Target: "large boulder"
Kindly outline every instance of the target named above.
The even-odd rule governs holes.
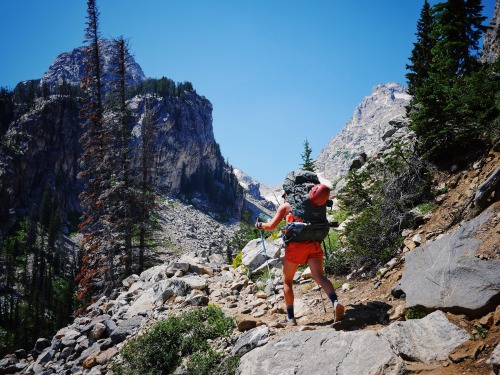
[[[437,309],[460,314],[465,314],[473,318],[482,316],[496,308],[500,301],[500,260],[484,260],[476,257],[476,252],[480,245],[481,241],[473,236],[493,215],[492,211],[488,211],[470,221],[464,222],[453,232],[413,250],[405,255],[405,269],[399,284],[392,290],[396,294],[403,291],[406,295],[406,307],[416,307],[432,311]]]
[[[395,322],[380,332],[382,336],[388,340],[393,348],[397,351],[399,355],[406,359],[427,363],[438,360],[446,360],[451,352],[458,346],[470,338],[469,334],[448,321],[444,313],[440,311],[435,311],[424,318],[419,320],[411,320],[403,322]]]
[[[326,329],[314,331],[295,332],[253,350],[242,356],[238,375],[263,374],[272,374],[276,375],[295,374],[407,374],[407,369],[404,360],[409,359],[429,364],[436,360],[445,360],[454,349],[469,338],[468,334],[448,321],[443,312],[437,311],[422,319],[396,323],[379,331],[337,331],[333,329]]]
[[[343,332],[332,329],[325,329],[316,331],[295,332],[284,336],[278,341],[272,342],[257,348],[244,355],[241,359],[238,374],[243,375],[263,374],[284,375],[293,374],[297,375],[364,374],[406,374],[404,362],[393,350],[388,341],[381,337],[374,331],[352,332]]]
[[[266,260],[273,259],[279,259],[281,251],[280,240],[275,241],[271,242],[264,242],[264,247],[263,246],[261,238],[259,238],[250,241],[244,248],[242,251],[242,264],[249,269],[250,273],[254,272],[256,270],[261,266],[265,265]],[[264,248],[265,246],[265,255],[264,252]]]

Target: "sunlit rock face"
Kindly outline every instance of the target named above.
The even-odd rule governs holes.
[[[375,86],[370,95],[366,96],[356,108],[351,119],[347,123],[340,133],[331,138],[327,145],[320,153],[315,162],[318,172],[324,177],[337,184],[337,189],[342,186],[341,178],[346,175],[354,160],[361,156],[370,158],[379,152],[395,137],[404,138],[408,132],[405,117],[406,111],[405,107],[409,104],[411,97],[406,91],[407,88],[396,83],[387,83]]]

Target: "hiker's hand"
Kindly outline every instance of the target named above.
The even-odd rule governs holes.
[[[259,217],[256,218],[255,228],[261,230],[262,228],[262,224],[263,224]]]

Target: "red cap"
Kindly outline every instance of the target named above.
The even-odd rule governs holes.
[[[316,184],[311,189],[309,194],[309,198],[313,205],[318,206],[320,206],[326,204],[326,203],[329,198],[330,194],[330,190],[326,185],[322,184]]]

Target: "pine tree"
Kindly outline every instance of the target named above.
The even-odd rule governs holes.
[[[428,77],[432,60],[432,55],[431,51],[434,44],[432,37],[431,39],[432,22],[431,9],[427,0],[425,0],[423,7],[420,14],[420,18],[417,23],[417,30],[416,35],[417,39],[414,45],[411,56],[409,59],[411,63],[406,65],[406,69],[410,71],[405,75],[408,81],[408,92],[410,95],[414,95],[416,89],[420,88]]]
[[[102,87],[101,57],[99,43],[99,36],[98,22],[99,12],[94,0],[87,0],[87,26],[85,34],[85,40],[88,44],[85,50],[86,57],[84,75],[82,82],[82,88],[84,96],[81,116],[85,122],[85,132],[82,137],[83,154],[81,158],[81,170],[80,175],[88,182],[80,196],[83,211],[82,220],[78,228],[83,235],[82,246],[85,250],[85,254],[82,260],[82,267],[77,279],[80,284],[79,297],[87,299],[102,287],[104,274],[108,271],[102,249],[102,238],[104,231],[102,226],[103,206],[100,200],[106,184],[105,167],[103,163],[105,156]]]
[[[108,213],[110,228],[114,238],[112,253],[119,255],[119,259],[125,264],[125,276],[132,274],[133,257],[132,248],[132,239],[133,229],[132,212],[133,192],[130,175],[131,153],[130,145],[131,137],[131,117],[126,104],[126,89],[129,78],[128,73],[130,62],[127,42],[121,37],[114,40],[115,50],[111,63],[114,67],[110,89],[113,117],[113,131],[115,142],[110,151],[114,156],[111,160],[114,182],[110,187],[106,208]]]
[[[431,31],[432,37],[435,42],[432,48],[432,72],[450,79],[471,72],[477,64],[477,54],[479,50],[479,42],[486,28],[482,23],[486,18],[481,13],[483,7],[480,0],[449,0],[445,2],[436,4],[432,9],[433,17],[435,21]]]
[[[313,172],[315,171],[315,166],[313,161],[311,158],[312,150],[310,147],[307,138],[304,142],[304,152],[301,156],[303,163],[304,164],[301,164],[301,169]]]
[[[430,31],[432,45],[431,52],[432,57],[430,65],[413,65],[409,77],[413,98],[408,113],[411,120],[411,127],[417,135],[421,149],[424,155],[435,161],[452,159],[463,147],[462,141],[468,137],[474,138],[479,132],[475,130],[475,120],[470,118],[470,110],[462,106],[463,96],[457,90],[463,79],[477,70],[478,64],[475,54],[478,49],[478,43],[484,29],[481,23],[485,19],[481,14],[482,7],[479,0],[449,0],[432,7],[430,11],[432,19]],[[423,68],[416,74],[416,66]]]
[[[141,132],[140,157],[138,175],[135,184],[138,190],[137,207],[138,214],[136,224],[139,231],[138,235],[139,239],[139,272],[142,271],[145,265],[145,258],[147,242],[154,230],[154,223],[152,220],[152,214],[156,206],[154,187],[154,172],[155,146],[152,140],[154,139],[153,135],[156,131],[156,125],[155,121],[156,113],[146,99]]]

